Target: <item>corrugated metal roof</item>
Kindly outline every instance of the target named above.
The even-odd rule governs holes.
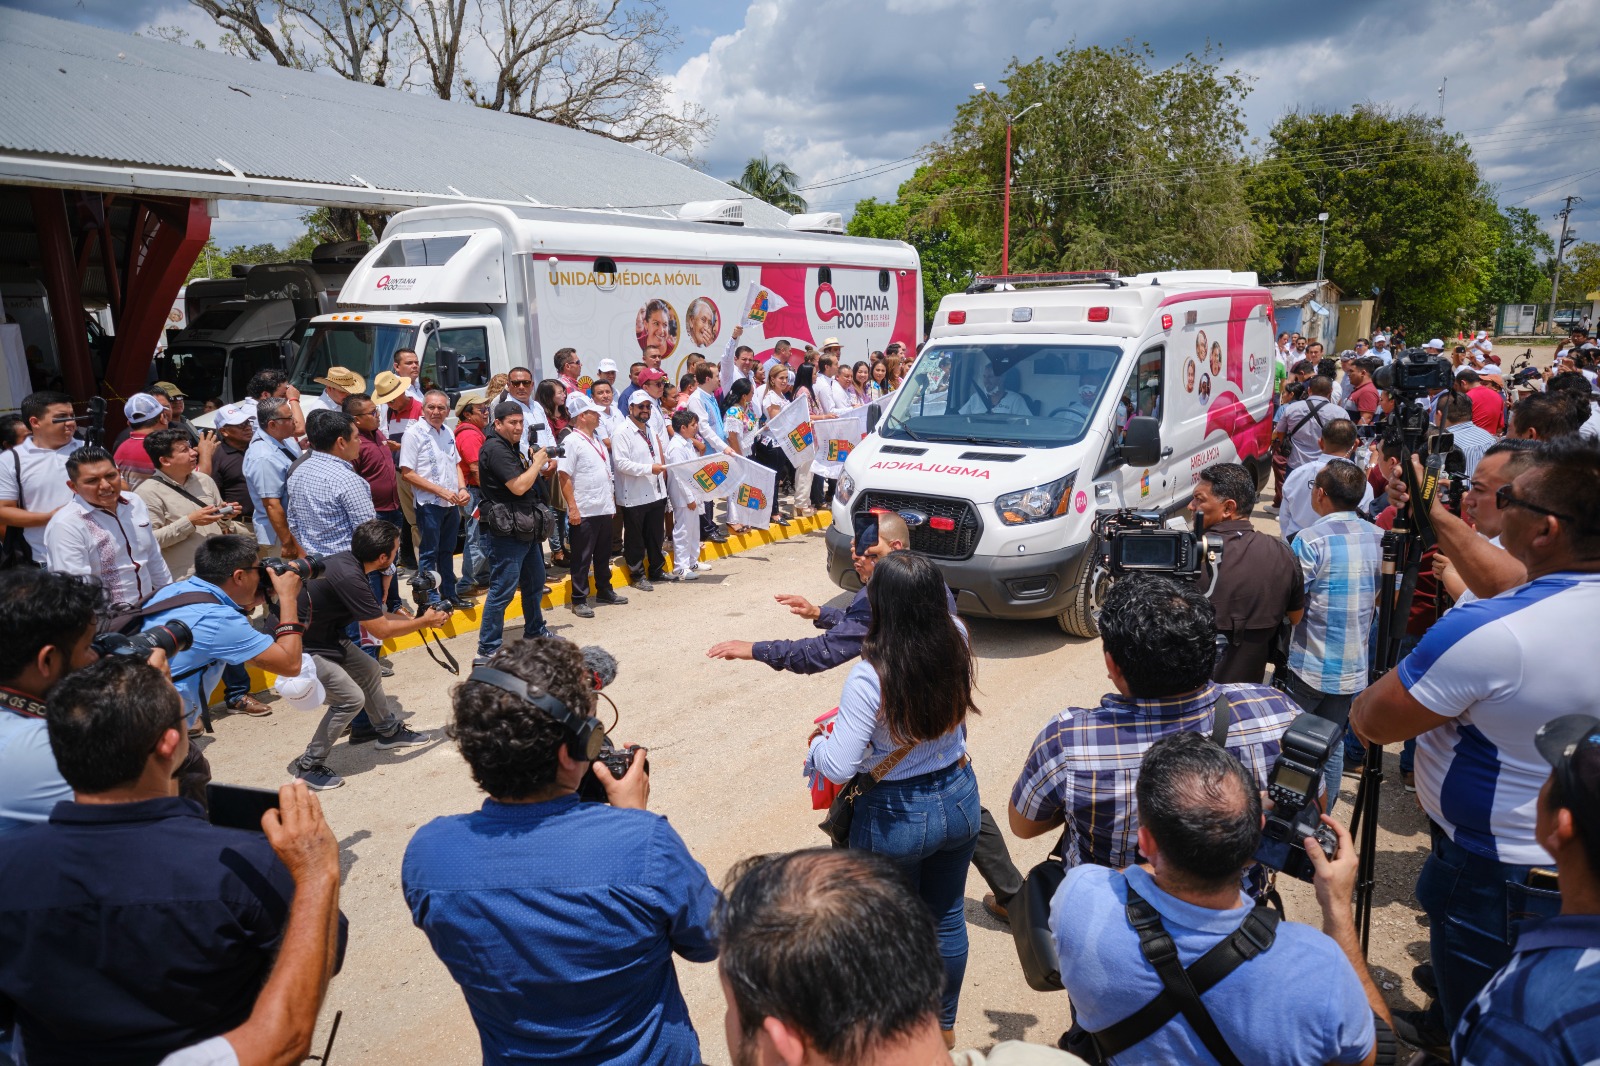
[[[234,179],[234,169],[251,178],[362,188],[364,184],[418,195],[417,204],[458,195],[469,200],[591,208],[641,208],[742,195],[723,182],[675,162],[600,136],[415,93],[350,82],[331,75],[294,70],[149,38],[135,37],[11,9],[0,11],[0,150],[66,160],[192,171]],[[788,216],[763,202],[743,201],[748,225],[780,227]],[[218,180],[218,195],[226,195],[227,182]]]

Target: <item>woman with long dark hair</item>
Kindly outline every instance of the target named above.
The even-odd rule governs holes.
[[[965,717],[978,711],[973,702],[975,666],[965,633],[952,613],[942,573],[925,556],[898,550],[878,558],[867,587],[872,618],[859,661],[846,680],[831,733],[814,736],[805,768],[843,785],[859,772],[888,768],[877,785],[856,800],[849,846],[883,855],[905,872],[936,921],[947,976],[939,1021],[950,1046],[968,951],[964,904],[967,869],[978,838],[981,814],[977,783],[966,750]]]
[[[566,406],[566,386],[558,379],[544,379],[538,385],[533,396],[543,411],[550,431],[559,444],[569,433],[569,418]],[[570,542],[568,514],[563,507],[552,508],[556,518],[550,538],[552,552],[551,565],[567,567],[567,548]],[[553,472],[546,482],[547,499],[560,499],[560,489]]]

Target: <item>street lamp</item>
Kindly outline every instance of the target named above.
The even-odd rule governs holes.
[[[1032,104],[1007,119],[1006,132],[1002,251],[1002,275],[1009,275],[1009,221],[1011,194],[1011,166],[1013,125],[1030,111],[1042,105],[1042,101]],[[980,93],[987,92],[986,83],[973,83],[973,89]]]
[[[1321,238],[1319,246],[1319,259],[1316,282],[1316,289],[1319,299],[1321,294],[1320,289],[1324,272],[1326,236],[1326,225],[1329,218],[1329,212],[1323,211],[1316,217],[1321,225]]]

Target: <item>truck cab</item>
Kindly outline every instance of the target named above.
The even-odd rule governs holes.
[[[380,310],[364,310],[317,316],[307,324],[290,372],[292,384],[307,396],[321,393],[323,387],[315,381],[335,365],[356,371],[371,381],[378,372],[391,369],[394,351],[409,348],[420,354],[423,382],[440,383],[440,352],[453,351],[460,369],[459,390],[484,386],[495,371],[509,367],[503,323],[490,314]]]
[[[1055,617],[1063,630],[1083,638],[1099,635],[1094,613],[1104,584],[1091,525],[1097,510],[1130,507],[1176,515],[1186,508],[1203,467],[1219,461],[1243,461],[1262,485],[1270,468],[1273,331],[1270,295],[1251,274],[1217,270],[1164,272],[1127,277],[1104,273],[978,279],[966,292],[945,297],[937,311],[928,342],[867,439],[851,453],[838,482],[827,540],[829,575],[844,588],[857,587],[849,551],[855,520],[871,509],[897,510],[911,519],[912,546],[939,564],[963,614],[1018,619]]]

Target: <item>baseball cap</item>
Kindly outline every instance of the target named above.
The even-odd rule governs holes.
[[[658,369],[652,368],[647,368],[640,373],[639,378],[640,383],[642,384],[658,380],[662,380],[666,378],[666,374]]]
[[[566,405],[569,415],[574,418],[587,412],[602,413],[602,408],[594,404],[587,394],[575,391],[569,394],[566,401]]]
[[[461,394],[458,398],[454,410],[458,418],[466,406],[473,403],[481,404],[487,402],[487,398],[482,392],[470,391]]]
[[[1504,373],[1498,364],[1491,362],[1486,362],[1476,369],[1480,376],[1500,376]]]
[[[157,418],[163,413],[164,409],[155,396],[147,393],[136,393],[126,401],[123,409],[125,418],[131,423],[138,423],[147,422]]]
[[[599,361],[597,368],[597,373],[617,372],[618,367],[615,361],[610,358],[605,358]]]
[[[254,417],[254,409],[241,403],[227,404],[216,411],[214,418],[215,424],[221,426],[239,425],[246,424],[252,421]]]
[[[1428,341],[1424,346],[1424,348],[1437,351],[1442,351],[1444,346],[1442,339],[1434,338]]]
[[[651,405],[655,404],[654,398],[641,389],[635,391],[630,395],[627,406],[630,408],[644,404]]]
[[[1600,719],[1588,715],[1571,714],[1558,717],[1546,723],[1535,734],[1535,744],[1538,752],[1551,766],[1556,776],[1564,806],[1572,811],[1576,820],[1592,821],[1594,812],[1600,808]],[[1589,818],[1582,819],[1583,812],[1589,813]]]
[[[187,398],[187,394],[182,391],[175,383],[168,381],[157,381],[154,386],[164,391],[171,398]]]
[[[1372,338],[1372,344],[1375,345],[1381,342],[1387,344],[1389,340],[1388,336],[1381,333],[1377,333]]]

